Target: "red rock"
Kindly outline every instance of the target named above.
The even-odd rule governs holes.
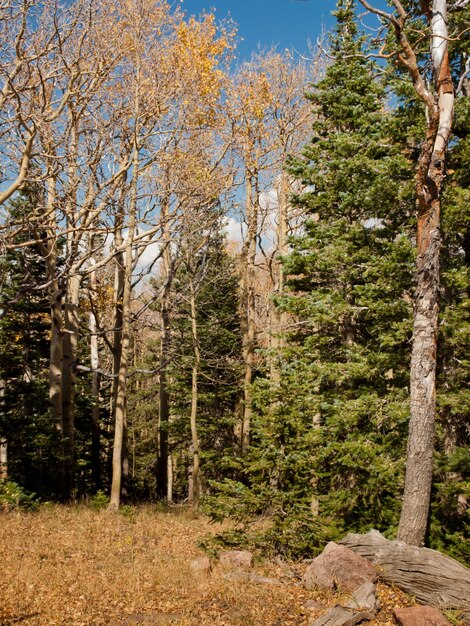
[[[402,608],[398,608],[394,609],[394,616],[397,623],[401,626],[451,626],[451,624],[442,614],[437,608],[426,606],[414,606],[416,607]]]
[[[243,550],[232,550],[224,552],[220,555],[220,563],[224,568],[231,569],[241,568],[242,569],[248,569],[252,567],[253,561],[253,555],[251,552]]]
[[[314,559],[308,568],[303,578],[304,585],[309,589],[316,588],[330,590],[339,589],[346,592],[353,592],[366,582],[375,582],[377,575],[375,568],[368,560],[342,545],[330,542],[326,547],[321,555]]]

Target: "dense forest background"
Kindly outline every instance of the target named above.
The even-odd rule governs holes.
[[[0,497],[68,501],[110,494],[110,507],[145,501],[188,504],[218,519],[229,517],[240,522],[240,531],[224,538],[231,543],[254,541],[266,551],[297,558],[348,532],[377,528],[389,537],[396,535],[404,486],[416,267],[416,175],[428,117],[409,75],[393,57],[376,61],[371,53],[382,33],[363,34],[353,0],[338,0],[335,28],[306,60],[271,49],[236,64],[236,33],[231,23],[218,23],[212,13],[190,18],[163,0],[76,1],[65,8],[53,3],[13,0],[0,6],[1,134],[0,293]],[[439,337],[437,357],[437,425],[428,545],[468,559],[469,437],[469,261],[470,100],[468,8],[457,2],[449,15],[450,63],[456,99],[442,198]],[[422,8],[408,1],[410,34],[423,76],[431,71]]]

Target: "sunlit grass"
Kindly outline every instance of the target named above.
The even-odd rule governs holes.
[[[185,511],[161,512],[149,506],[126,511],[126,515],[93,510],[84,506],[65,507],[47,506],[34,513],[14,512],[0,514],[1,533],[0,538],[1,569],[0,586],[0,625],[75,626],[177,624],[181,626],[211,625],[226,626],[308,626],[322,611],[307,610],[304,605],[307,599],[319,599],[326,605],[333,606],[339,597],[321,595],[304,589],[295,577],[278,586],[257,584],[244,580],[227,578],[217,565],[208,573],[194,574],[190,566],[191,560],[202,555],[198,541],[221,530],[202,516],[196,517]],[[258,563],[255,570],[267,576],[280,577],[282,570],[277,563]],[[392,624],[389,612],[370,624]]]

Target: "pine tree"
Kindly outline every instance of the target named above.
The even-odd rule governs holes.
[[[241,339],[238,313],[237,278],[234,267],[234,263],[225,250],[226,242],[220,234],[216,234],[189,264],[182,263],[175,279],[175,288],[179,294],[189,294],[188,285],[191,280],[195,286],[195,306],[200,364],[199,372],[197,421],[201,452],[201,471],[205,490],[211,480],[219,479],[224,470],[224,457],[233,455],[234,441],[235,411],[241,371]],[[185,438],[189,442],[189,417],[191,410],[191,373],[195,358],[191,325],[191,313],[188,298],[182,297],[177,310],[175,320],[176,341],[178,348],[178,354],[171,369],[172,387],[171,393],[173,410],[187,434]]]
[[[378,77],[379,71],[363,54],[364,38],[357,31],[353,1],[339,0],[336,13],[337,27],[332,39],[333,63],[311,97],[319,116],[312,141],[305,149],[303,159],[292,162],[291,170],[309,189],[294,201],[320,219],[307,221],[304,235],[293,242],[293,252],[285,262],[294,294],[280,305],[307,322],[306,329],[290,339],[299,344],[303,357],[309,359],[312,382],[310,408],[318,426],[313,436],[317,447],[312,453],[316,473],[313,488],[318,494],[320,512],[341,520],[344,529],[362,529],[373,525],[389,532],[396,525],[396,504],[401,475],[404,427],[407,415],[408,347],[410,328],[413,250],[408,225],[414,208],[410,163],[394,139],[392,117],[387,111],[387,94]]]
[[[46,282],[45,267],[38,250],[34,246],[20,247],[22,242],[33,239],[36,233],[26,228],[21,234],[16,235],[13,242],[19,248],[12,248],[2,257],[1,270],[3,276],[0,303],[2,314],[0,321],[0,343],[2,347],[0,358],[0,378],[4,386],[0,416],[0,439],[7,441],[8,476],[28,490],[49,497],[55,493],[54,472],[57,463],[58,443],[54,427],[48,415],[48,363],[50,318],[48,300],[40,286]],[[40,201],[41,191],[39,185],[27,185],[7,207],[11,222],[27,222],[28,215],[33,212],[35,203]]]
[[[361,530],[372,527],[391,533],[398,521],[408,403],[408,378],[413,249],[408,227],[413,209],[412,177],[409,161],[393,138],[393,124],[387,108],[387,93],[378,76],[378,68],[363,56],[364,38],[357,31],[353,1],[339,0],[336,14],[337,26],[331,40],[332,64],[310,97],[317,116],[312,140],[305,148],[302,157],[290,161],[289,172],[302,183],[304,191],[291,200],[305,211],[306,218],[298,235],[291,240],[292,252],[283,262],[291,293],[278,300],[278,306],[293,319],[287,348],[279,354],[280,381],[259,381],[253,431],[252,454],[246,465],[247,480],[244,485],[231,485],[236,505],[237,487],[243,494],[247,512],[271,512],[273,524],[267,538],[272,546],[291,555],[300,554],[348,530]]]
[[[180,261],[172,283],[171,308],[172,349],[168,365],[170,418],[169,431],[169,450],[173,465],[172,488],[174,502],[188,500],[192,459],[190,416],[191,412],[192,376],[195,356],[193,340],[190,298],[190,281],[194,287],[199,356],[197,420],[198,437],[200,446],[200,469],[203,495],[213,481],[220,480],[227,469],[233,463],[235,414],[241,376],[241,339],[238,315],[238,283],[233,260],[226,251],[226,243],[222,234],[216,234],[192,256],[187,254],[184,245],[178,251]],[[155,433],[152,429],[155,412],[155,398],[159,387],[146,380],[133,396],[130,413],[133,419],[130,436],[136,441],[136,487],[142,492],[152,493],[152,477],[146,469],[153,463]],[[156,367],[158,356],[158,345],[150,341],[143,358],[146,368]]]

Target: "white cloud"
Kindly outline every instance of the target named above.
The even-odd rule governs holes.
[[[233,218],[228,218],[225,224],[224,230],[227,235],[228,242],[232,242],[241,243],[246,233],[246,224],[242,223],[238,221]]]

